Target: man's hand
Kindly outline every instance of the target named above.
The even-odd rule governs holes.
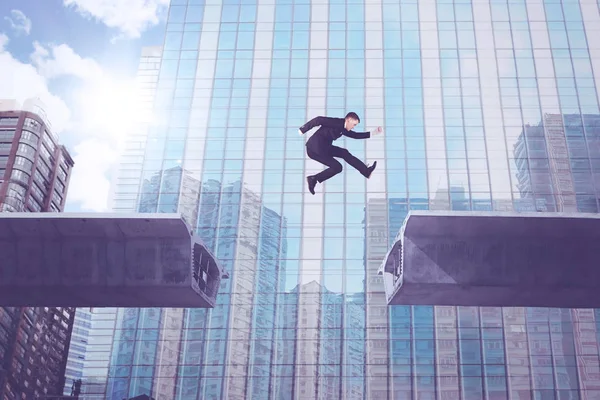
[[[372,135],[378,135],[383,133],[383,128],[380,126],[372,130]]]
[[[303,135],[304,134],[301,129],[298,129],[298,131],[299,135]]]

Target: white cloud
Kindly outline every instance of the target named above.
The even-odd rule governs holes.
[[[3,52],[5,48],[9,41],[9,40],[8,36],[2,33],[0,33],[0,52]]]
[[[102,79],[91,81],[78,94],[75,98],[77,105],[76,120],[79,127],[85,131],[115,143],[123,140],[137,126],[140,119],[149,118],[142,111],[137,87],[135,81],[121,81],[107,77]]]
[[[84,58],[77,54],[72,48],[65,44],[45,46],[36,41],[33,43],[34,51],[31,55],[31,59],[40,74],[49,79],[64,76],[75,76],[84,79],[100,79],[103,75],[103,71],[99,64],[94,60],[89,58]]]
[[[34,41],[34,51],[30,57],[39,74],[49,80],[64,76],[77,77],[81,79],[79,88],[73,91],[72,117],[69,122],[70,130],[76,133],[82,141],[72,149],[75,166],[69,187],[68,202],[78,204],[83,210],[106,211],[110,186],[107,175],[116,160],[120,143],[134,125],[139,103],[136,91],[135,81],[118,81],[105,72],[95,60],[82,57],[66,44],[46,46]]]
[[[0,34],[0,98],[7,99],[15,99],[21,103],[30,98],[38,98],[45,104],[47,115],[50,117],[52,125],[54,131],[59,132],[67,127],[70,117],[70,111],[66,104],[62,99],[50,92],[48,88],[47,81],[32,65],[23,63],[15,58],[5,49],[8,39],[7,35]]]
[[[111,188],[110,182],[107,176],[116,168],[116,164],[120,150],[128,134],[135,130],[137,118],[143,117],[136,85],[134,81],[119,81],[105,75],[101,79],[87,80],[82,89],[75,93],[74,97],[73,118],[72,123],[74,128],[85,135],[85,139],[74,147],[74,156],[75,166],[69,187],[68,203],[77,203],[84,210],[99,212],[108,210],[110,206],[108,202]]]
[[[108,196],[110,188],[110,183],[106,175],[117,160],[117,153],[115,147],[108,142],[97,138],[93,138],[84,140],[73,148],[75,166],[70,180],[67,199],[69,203],[78,203],[82,209],[97,212],[107,211],[108,207]]]
[[[5,20],[9,21],[11,26],[18,34],[23,33],[26,35],[30,34],[32,26],[32,21],[21,11],[16,9],[12,9],[10,15],[11,16],[5,16]]]
[[[110,187],[107,175],[116,161],[119,135],[123,134],[122,130],[112,131],[113,127],[123,128],[119,121],[129,119],[129,111],[132,104],[136,104],[131,88],[131,84],[127,82],[115,83],[94,60],[82,57],[67,45],[45,46],[38,43],[34,44],[34,51],[31,55],[32,64],[24,63],[13,57],[6,47],[9,40],[7,36],[0,33],[0,99],[15,99],[22,104],[29,98],[39,98],[44,104],[45,111],[54,133],[75,135],[77,144],[69,148],[75,164],[69,187],[67,200],[69,204],[77,204],[80,209],[86,211],[106,211]],[[66,102],[49,90],[48,83],[54,79],[65,76],[81,78],[81,83],[72,94],[74,101],[69,107]]]
[[[87,17],[97,19],[109,27],[119,29],[125,37],[134,38],[138,38],[143,31],[149,27],[158,24],[161,17],[168,8],[170,0],[67,0],[63,0],[63,4],[67,7],[71,7],[81,14]]]

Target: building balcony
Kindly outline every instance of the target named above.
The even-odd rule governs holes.
[[[178,214],[168,214],[5,213],[0,215],[0,302],[2,306],[57,307],[181,307],[214,308],[220,280],[228,277],[218,261]]]
[[[600,215],[579,213],[542,213],[427,211],[410,211],[393,244],[385,257],[379,271],[383,276],[388,305],[425,305],[519,307],[599,308],[600,301]]]

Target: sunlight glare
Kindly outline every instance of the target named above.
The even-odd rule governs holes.
[[[141,126],[150,122],[151,113],[144,106],[139,88],[135,81],[120,81],[104,79],[102,81],[86,89],[81,95],[81,116],[83,125],[94,131],[98,132],[103,136],[121,142],[129,135],[136,132]]]

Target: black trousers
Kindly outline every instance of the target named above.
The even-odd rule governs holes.
[[[329,167],[315,176],[318,182],[322,182],[334,176],[343,170],[342,164],[333,157],[342,158],[347,163],[353,167],[366,177],[368,172],[368,167],[360,160],[350,153],[347,149],[334,146],[326,146],[319,147],[307,145],[307,154],[310,158]]]

